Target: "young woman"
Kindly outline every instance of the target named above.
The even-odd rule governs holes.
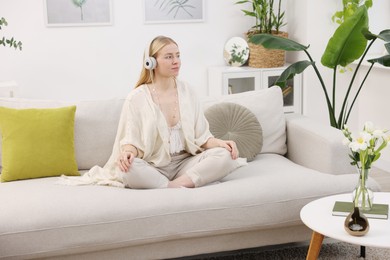
[[[150,44],[145,51],[144,64],[139,80],[134,90],[130,92],[124,104],[113,151],[110,159],[104,168],[113,171],[121,170],[124,186],[130,188],[170,188],[185,187],[189,188],[202,186],[221,179],[240,165],[237,159],[239,154],[236,145],[233,141],[225,141],[213,137],[209,130],[209,125],[193,92],[185,83],[177,79],[181,64],[179,49],[177,43],[170,38],[163,36],[157,36]]]

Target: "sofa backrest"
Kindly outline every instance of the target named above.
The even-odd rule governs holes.
[[[115,99],[73,102],[69,102],[13,98],[0,98],[0,106],[22,109],[23,108],[53,108],[74,105],[76,105],[75,128],[75,151],[77,163],[80,170],[89,169],[95,165],[103,166],[107,161],[112,151],[121,111],[123,105],[124,99]],[[230,102],[239,104],[248,108],[255,114],[262,127],[263,135],[263,147],[261,153],[275,153],[284,155],[287,152],[286,143],[285,119],[283,109],[283,102],[282,93],[279,87],[272,87],[262,90],[252,91],[218,97],[218,98],[209,97],[202,99],[203,108],[206,109],[212,105],[221,102]],[[0,167],[1,165],[1,137],[0,139]]]
[[[20,109],[27,108],[53,108],[76,105],[75,126],[75,152],[79,170],[89,169],[95,165],[103,166],[107,161],[111,153],[118,125],[121,110],[123,105],[124,99],[114,99],[87,101],[71,102],[64,102],[48,100],[20,99],[21,98],[0,98],[0,106]],[[1,164],[1,137],[0,139],[0,166]]]

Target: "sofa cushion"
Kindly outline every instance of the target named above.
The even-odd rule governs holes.
[[[0,107],[0,130],[2,138],[2,148],[3,152],[2,161],[1,181],[9,181],[53,176],[66,175],[79,175],[74,150],[74,119],[76,108],[75,106],[53,109],[15,109]]]
[[[241,105],[247,108],[254,113],[262,128],[263,138],[263,145],[261,153],[275,153],[283,155],[287,152],[286,139],[286,126],[285,117],[283,109],[283,97],[280,87],[274,86],[266,89],[251,91],[217,97],[208,97],[202,100],[204,110],[213,105],[219,102],[229,102]]]
[[[107,161],[111,154],[123,103],[123,99],[91,100],[86,100],[73,102],[63,101],[44,100],[15,98],[0,98],[0,106],[14,108],[55,108],[73,105],[77,106],[75,117],[75,123],[74,138],[76,159],[79,169],[89,169],[96,165],[103,166]],[[0,160],[2,151],[0,147]]]
[[[211,133],[217,138],[224,140],[232,140],[236,142],[240,157],[246,158],[250,162],[261,150],[263,142],[262,131],[261,127],[255,115],[247,108],[238,104],[223,102],[214,105],[210,107],[205,111],[205,115],[209,123]]]

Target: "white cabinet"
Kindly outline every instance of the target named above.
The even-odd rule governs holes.
[[[274,85],[274,83],[279,76],[285,69],[288,65],[284,67],[272,68],[233,67],[228,66],[212,67],[208,68],[208,87],[210,96],[218,96],[227,94],[231,94],[254,90],[264,89]],[[284,111],[287,113],[301,113],[302,91],[302,82],[301,73],[288,81],[286,87],[282,89],[284,102]]]

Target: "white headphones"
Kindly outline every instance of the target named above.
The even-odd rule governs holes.
[[[145,69],[150,70],[152,70],[156,68],[157,64],[157,62],[155,58],[151,56],[149,56],[150,54],[150,48],[153,41],[153,39],[148,45],[146,49],[145,48],[144,59],[144,65]]]

